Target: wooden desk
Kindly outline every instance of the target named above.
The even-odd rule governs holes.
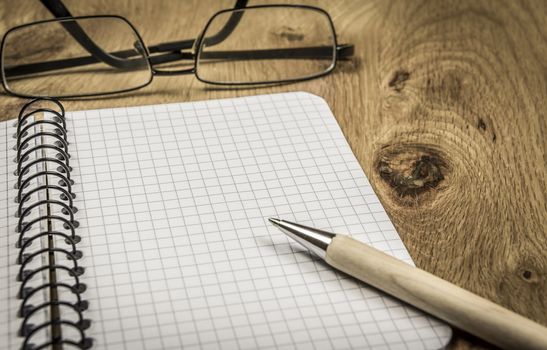
[[[285,91],[305,90],[324,97],[329,103],[351,146],[418,266],[547,326],[547,230],[545,145],[547,100],[547,3],[543,1],[471,1],[403,1],[323,2],[318,4],[332,14],[340,41],[354,43],[356,48],[355,59],[340,64],[335,73],[323,78],[297,84],[257,89],[223,90],[204,85],[191,76],[159,77],[147,88],[121,97],[65,102],[68,110],[197,100]],[[231,6],[233,2],[115,1],[65,1],[75,15],[118,13],[133,22],[149,44],[196,36],[209,17],[218,10]],[[52,17],[37,1],[4,3],[0,23],[0,33],[17,24]],[[1,120],[14,117],[24,101],[4,95],[0,97]],[[454,348],[485,347],[490,345],[457,331],[452,344]]]

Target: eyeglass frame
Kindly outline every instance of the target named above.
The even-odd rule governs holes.
[[[0,46],[0,61],[2,86],[11,95],[24,98],[51,97],[56,96],[22,94],[13,91],[9,88],[5,74],[3,53],[6,39],[10,33],[19,29],[36,25],[53,22],[73,21],[97,18],[113,18],[122,20],[130,27],[144,50],[143,57],[147,62],[151,74],[149,80],[144,84],[130,88],[108,92],[103,92],[86,94],[64,95],[56,98],[68,99],[73,98],[80,98],[121,94],[141,89],[151,84],[155,76],[170,76],[194,74],[198,81],[208,84],[222,86],[255,86],[275,84],[286,84],[314,79],[324,76],[332,72],[336,66],[338,59],[350,57],[354,52],[354,46],[350,44],[339,45],[333,21],[326,10],[313,6],[296,4],[270,4],[250,6],[246,6],[246,0],[236,2],[235,7],[218,11],[210,17],[204,28],[196,39],[188,39],[147,46],[135,26],[125,17],[118,15],[103,15],[69,16],[37,21],[13,27],[5,33]],[[201,78],[197,72],[198,60],[205,33],[215,18],[220,15],[231,12],[232,15],[224,27],[216,35],[220,34],[229,24],[236,12],[241,12],[240,18],[245,10],[262,8],[293,8],[317,11],[326,17],[330,26],[334,41],[332,63],[325,71],[304,77],[271,81],[243,82],[229,82],[211,81]],[[174,53],[174,51],[179,51],[177,60],[193,59],[193,67],[179,70],[164,70],[155,68],[154,66],[171,61],[153,63],[153,59],[163,56],[151,56],[151,53],[162,52]],[[238,17],[227,35],[233,31],[239,22]],[[47,64],[55,61],[37,63],[40,64]],[[90,52],[90,58],[94,58],[94,53]],[[189,52],[184,52],[185,49],[193,49]],[[91,64],[96,62],[84,63]],[[80,57],[84,59],[89,57]],[[99,47],[96,48],[102,51]]]

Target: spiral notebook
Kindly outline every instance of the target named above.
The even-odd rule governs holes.
[[[56,348],[137,349],[299,349],[338,348],[434,349],[443,347],[451,337],[451,329],[439,321],[325,265],[269,224],[267,217],[279,217],[336,232],[345,232],[411,264],[411,259],[345,139],[325,101],[315,95],[299,92],[208,101],[63,113],[60,103],[39,101],[26,105],[16,122],[2,122],[2,204],[0,258],[0,344],[10,349],[29,349],[56,343]]]

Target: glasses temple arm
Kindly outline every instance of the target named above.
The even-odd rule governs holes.
[[[59,22],[79,44],[94,57],[98,60],[103,62],[113,67],[129,69],[139,67],[137,66],[143,63],[134,60],[120,59],[120,58],[109,54],[103,50],[90,38],[76,21]],[[41,2],[56,18],[73,17],[61,0],[41,0]]]
[[[220,43],[226,39],[234,30],[241,19],[243,15],[244,11],[235,11],[231,13],[231,14],[225,25],[215,34],[206,38],[209,47]],[[241,9],[246,7],[248,0],[237,0],[234,9]]]
[[[235,51],[212,51],[202,53],[202,58],[213,59],[249,60],[270,59],[297,59],[332,58],[332,46],[325,46],[323,47],[315,47],[261,50]],[[89,56],[85,57],[80,57],[22,65],[11,67],[5,67],[5,73],[6,77],[20,76],[62,69],[88,65],[100,62],[94,57]],[[155,65],[174,62],[184,60],[192,60],[196,57],[190,52],[171,52],[149,57],[151,64]],[[337,46],[337,58],[342,59],[349,58],[354,52],[354,47],[350,44],[346,44]],[[111,53],[119,57],[127,58],[139,54],[132,50],[126,50]],[[142,62],[143,59],[137,59]]]
[[[324,58],[333,59],[333,46],[317,46],[315,47],[291,48],[275,49],[255,50],[205,51],[200,54],[200,59],[220,59],[243,60],[279,59],[320,59]],[[340,52],[337,46],[337,58],[346,58],[352,54],[351,50],[343,48]]]
[[[339,44],[341,45],[337,45],[336,49],[337,53],[337,58],[341,59],[345,59],[350,57],[354,55],[354,45],[352,44]]]
[[[7,78],[48,72],[62,69],[79,67],[102,62],[93,56],[87,56],[85,57],[77,57],[43,62],[26,64],[19,65],[11,67],[4,67],[4,71]],[[168,53],[158,56],[158,60],[151,58],[151,64],[157,64],[176,61],[184,59],[193,59],[193,54],[185,52],[176,52],[174,53]],[[130,58],[141,54],[132,50],[113,52],[112,55],[122,58]],[[144,61],[142,57],[130,61],[134,62],[138,62],[138,64],[128,68],[123,67],[119,70],[141,69],[147,66]]]
[[[72,15],[66,7],[62,2],[61,0],[41,0],[41,3],[57,18],[72,17]]]
[[[147,47],[150,53],[165,52],[175,51],[179,51],[192,48],[196,40],[194,39],[188,39],[184,40],[163,43]],[[219,43],[227,38],[233,31],[241,19],[242,13],[234,12],[224,26],[224,27],[219,30],[219,32],[212,37],[215,41],[215,43]],[[248,0],[238,0],[234,6],[234,9],[238,9],[246,7]]]

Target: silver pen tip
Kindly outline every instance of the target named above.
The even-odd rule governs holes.
[[[268,218],[269,221],[275,225],[279,225],[281,222],[282,221],[276,218]]]
[[[291,222],[274,218],[269,218],[268,220],[286,234],[298,242],[303,246],[317,255],[325,260],[327,247],[331,242],[335,234],[321,230]]]

